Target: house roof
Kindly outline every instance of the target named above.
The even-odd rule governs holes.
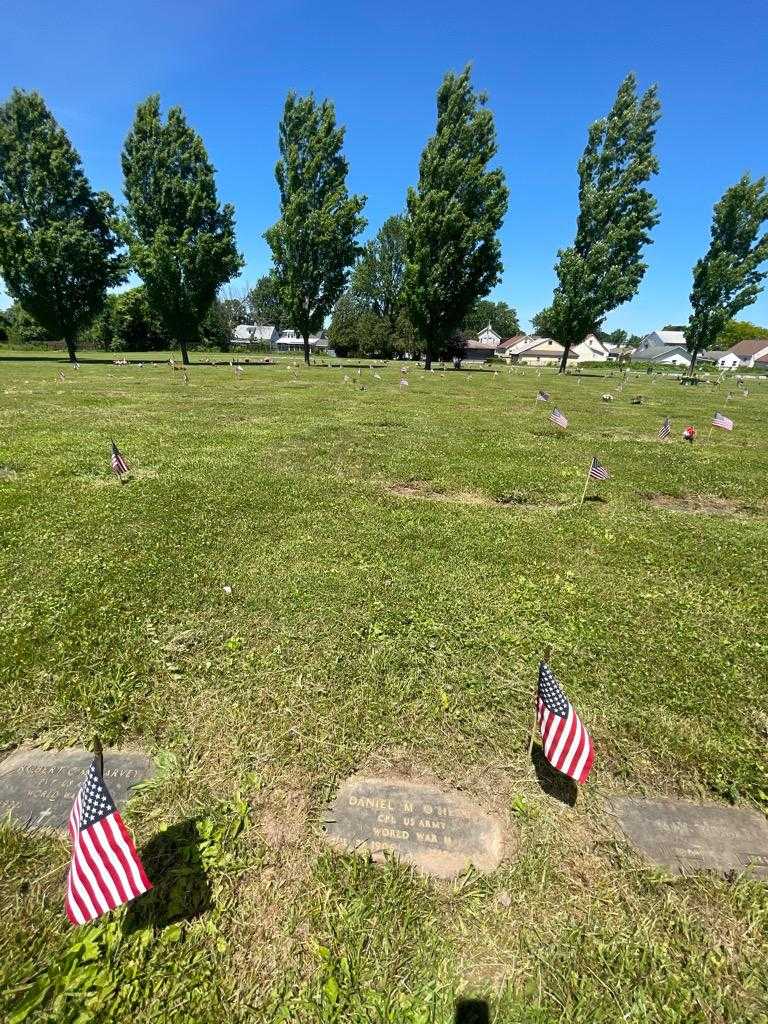
[[[732,353],[727,350],[712,350],[710,351],[704,351],[700,353],[698,358],[701,360],[707,360],[716,361]]]
[[[764,349],[768,349],[768,338],[759,338],[744,340],[739,342],[730,349],[730,351],[743,359],[753,357]]]
[[[525,349],[519,353],[521,357],[551,358],[556,359],[561,358],[563,347],[555,342],[558,345],[559,351],[551,349],[543,349],[535,347]],[[574,357],[569,351],[569,359]]]
[[[680,345],[684,347],[686,344],[684,332],[680,331],[662,330],[652,332],[652,334],[661,339],[661,343],[665,346]]]
[[[465,339],[467,347],[491,351],[495,351],[498,347],[498,343],[491,340],[483,340],[473,337],[471,338]]]
[[[632,356],[637,356],[639,361],[652,361],[670,357],[676,355],[686,358],[689,356],[685,346],[671,346],[664,344],[649,347],[642,350],[635,350]]]
[[[270,340],[274,334],[276,329],[273,325],[258,325],[240,324],[235,327],[234,337],[239,340]]]
[[[527,337],[525,334],[519,334],[503,340],[497,345],[497,350],[505,350],[522,341]]]

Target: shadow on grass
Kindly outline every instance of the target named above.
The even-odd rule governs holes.
[[[587,495],[584,499],[584,503],[591,503],[608,504],[607,499],[600,495],[592,494],[594,495]]]
[[[149,925],[160,929],[175,921],[191,921],[199,917],[212,907],[211,891],[200,853],[201,837],[198,831],[196,820],[191,818],[171,826],[153,838],[139,853],[153,889],[131,903],[124,920],[123,932],[128,935]]]
[[[489,1024],[490,1019],[488,1003],[484,1000],[480,999],[462,999],[457,1002],[455,1012],[454,1024]]]
[[[537,779],[543,791],[548,795],[571,807],[575,806],[578,790],[577,782],[559,772],[551,766],[544,755],[542,747],[538,744],[534,744],[531,756]]]

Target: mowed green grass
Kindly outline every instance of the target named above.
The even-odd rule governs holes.
[[[168,368],[84,364],[61,383],[49,362],[0,361],[0,745],[89,743],[94,731],[110,744],[148,748],[158,759],[157,779],[132,800],[125,814],[159,890],[89,929],[69,929],[61,910],[68,851],[65,840],[0,828],[0,1015],[14,1021],[148,1021],[451,1022],[459,996],[483,998],[502,1022],[768,1022],[768,887],[748,879],[670,878],[652,870],[615,836],[605,799],[618,792],[768,806],[768,613],[765,560],[768,525],[768,381],[750,380],[746,399],[730,384],[684,388],[665,378],[559,378],[550,371],[426,373],[413,366],[402,390],[398,363],[384,369],[249,367],[238,380],[227,367],[192,367],[189,386]],[[393,861],[382,867],[327,851],[320,840],[322,813],[338,782],[359,768],[380,773],[393,766],[460,788],[502,817],[510,836],[508,858],[494,874],[434,884]],[[597,766],[572,807],[540,784],[527,750],[538,657],[549,644],[554,669],[594,735]],[[593,453],[610,469],[613,479],[590,490],[605,499],[576,506]],[[716,514],[656,507],[647,496],[659,493],[717,505]],[[114,437],[135,473],[123,486],[109,472],[109,437]],[[564,434],[546,422],[550,407],[533,400],[543,386],[571,421]],[[735,419],[736,431],[707,433],[715,408]],[[664,415],[673,418],[672,442],[655,440]],[[688,422],[701,432],[693,448],[678,440]]]

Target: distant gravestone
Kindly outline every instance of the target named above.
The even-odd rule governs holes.
[[[433,786],[399,779],[354,776],[343,783],[328,810],[324,824],[326,840],[337,849],[355,852],[367,851],[378,859],[388,850],[428,874],[442,878],[454,877],[471,864],[481,872],[488,872],[497,867],[503,856],[503,832],[499,822],[457,791],[444,791]]]
[[[33,828],[42,827],[65,829],[73,803],[86,770],[93,759],[93,753],[80,749],[53,751],[21,749],[0,763],[0,819],[5,818],[9,812],[12,820],[19,824]],[[144,753],[104,750],[104,780],[119,810],[130,796],[131,787],[152,775],[152,760]]]
[[[622,831],[633,845],[655,863],[679,875],[694,870],[711,870],[722,874],[734,871],[745,871],[757,878],[768,878],[768,822],[756,811],[712,805],[699,805],[677,801],[648,801],[631,798],[614,798],[609,802]]]

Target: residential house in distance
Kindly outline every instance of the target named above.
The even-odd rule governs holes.
[[[569,354],[569,358],[576,358],[580,363],[595,362],[607,362],[611,353],[611,348],[599,339],[594,334],[590,334],[585,337],[583,341],[576,345],[572,345]]]
[[[279,336],[279,333],[275,327],[271,325],[253,325],[241,324],[236,326],[232,339],[232,344],[240,346],[257,345],[272,346]]]
[[[559,364],[564,350],[562,345],[550,338],[533,335],[519,335],[501,342],[497,347],[496,355],[511,363],[525,365],[542,366]],[[568,359],[574,358],[571,352]]]
[[[272,325],[249,325],[243,324],[236,327],[230,343],[234,346],[245,348],[252,346],[266,347],[273,350],[286,352],[303,351],[303,340],[293,329],[287,329],[281,333]],[[325,352],[328,348],[328,341],[320,336],[310,336],[309,345],[311,351]]]
[[[685,336],[683,331],[673,330],[661,330],[652,332],[641,339],[640,343],[633,353],[633,361],[650,361],[643,353],[651,349],[658,349],[664,347],[671,348],[682,348],[687,352]]]
[[[739,357],[730,351],[720,350],[709,351],[701,352],[698,357],[698,362],[708,363],[712,363],[716,365],[718,369],[725,370],[730,370],[735,369],[743,365]]]
[[[467,338],[463,359],[469,361],[484,361],[493,357],[502,337],[489,325],[478,333],[477,338]]]
[[[632,353],[632,362],[645,362],[655,364],[686,366],[690,364],[690,354],[685,346],[664,344],[646,347],[639,347]]]
[[[292,329],[286,329],[281,336],[274,341],[273,346],[278,352],[303,352],[303,338]],[[308,340],[310,352],[320,352],[325,353],[328,349],[329,345],[328,341],[321,336],[310,336]]]
[[[729,350],[729,354],[737,357],[740,361],[740,366],[750,368],[756,366],[768,368],[768,338],[763,338],[759,339],[750,339],[739,342]]]

